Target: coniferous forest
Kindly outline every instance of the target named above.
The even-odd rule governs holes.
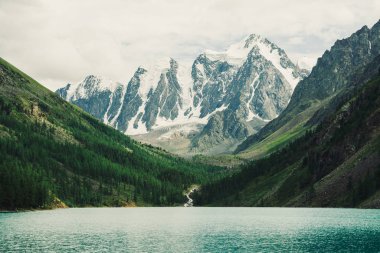
[[[226,177],[218,181],[204,185],[201,191],[195,194],[195,202],[199,205],[244,206],[324,206],[365,207],[373,200],[380,189],[380,168],[378,158],[380,154],[380,139],[378,133],[378,128],[380,124],[380,72],[373,80],[342,95],[339,99],[337,109],[316,127],[309,130],[301,137],[265,158],[250,162],[241,167],[241,172]],[[379,65],[373,65],[376,69]]]
[[[136,142],[123,134],[103,124],[77,107],[66,102],[2,59],[0,59],[0,209],[43,208],[58,206],[90,206],[167,205],[165,206],[183,204],[185,200],[183,193],[191,184],[201,184],[214,180],[223,175],[223,169],[218,167],[192,163],[154,147]]]

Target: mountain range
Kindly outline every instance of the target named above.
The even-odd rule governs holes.
[[[326,117],[330,115],[341,102],[341,97],[357,86],[363,84],[371,78],[377,72],[376,68],[371,71],[367,69],[367,65],[375,59],[380,53],[380,22],[377,22],[370,30],[366,25],[347,38],[338,41],[318,59],[317,63],[308,77],[303,80],[298,84],[286,109],[275,119],[270,122],[257,133],[246,139],[237,149],[234,153],[239,153],[241,157],[258,158],[268,154],[269,149],[274,150],[286,144],[290,141],[302,135],[305,131],[314,127]]]
[[[291,61],[283,50],[268,40],[258,35],[252,34],[221,53],[209,50],[197,57],[191,65],[182,64],[171,58],[162,59],[150,65],[139,67],[126,85],[91,75],[78,84],[68,84],[56,91],[62,98],[80,107],[105,123],[128,135],[134,135],[135,139],[162,147],[172,152],[184,154],[206,153],[210,154],[232,152],[235,146],[276,117],[285,109],[298,82],[308,75],[308,71],[301,69]]]
[[[181,205],[191,197],[195,205],[210,206],[296,206],[380,208],[380,21],[370,28],[365,26],[345,39],[339,40],[318,59],[310,74],[294,65],[281,49],[260,36],[252,35],[223,52],[205,51],[188,69],[171,58],[150,67],[139,67],[127,85],[90,75],[81,83],[67,86],[53,93],[0,57],[0,196],[0,209],[41,208],[73,206],[164,206]],[[185,159],[154,146],[141,142],[159,143],[182,154],[187,151],[191,155],[199,153],[222,154],[211,156],[197,155],[190,159]]]

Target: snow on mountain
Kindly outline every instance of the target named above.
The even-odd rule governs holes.
[[[139,67],[127,84],[121,84],[101,77],[89,76],[75,86],[70,84],[56,91],[61,97],[79,106],[104,122],[129,135],[140,135],[162,128],[191,124],[208,126],[208,131],[213,131],[208,124],[211,118],[226,121],[225,127],[230,124],[249,129],[242,131],[246,134],[250,133],[249,127],[244,123],[255,119],[265,123],[277,116],[279,112],[285,108],[296,85],[307,73],[294,65],[283,50],[266,39],[258,35],[252,34],[221,52],[207,50],[196,58],[192,65],[179,62],[171,58],[164,58]],[[228,134],[222,128],[223,136],[219,139],[230,138],[242,138],[232,134]],[[166,134],[164,139],[171,139]]]
[[[255,34],[251,34],[241,41],[237,43],[233,44],[224,51],[220,52],[215,51],[211,50],[206,50],[205,53],[210,59],[215,60],[222,61],[226,61],[231,64],[236,65],[242,65],[246,59],[253,46],[261,44],[263,44],[264,39],[260,36]]]
[[[75,100],[83,98],[87,98],[93,94],[97,92],[108,90],[112,92],[121,84],[117,82],[113,82],[112,80],[99,76],[89,75],[81,82],[75,85],[70,85],[68,86],[66,99],[69,100]]]
[[[218,52],[210,50],[206,50],[205,54],[211,59],[219,61],[225,61],[231,64],[236,65],[242,65],[246,61],[247,57],[251,50],[255,47],[259,49],[261,55],[273,64],[283,75],[290,84],[293,89],[302,78],[294,74],[293,73],[295,68],[291,66],[287,66],[286,61],[288,60],[286,55],[284,51],[277,46],[261,36],[255,34],[251,34],[241,41],[237,43],[230,46],[226,51],[222,52]]]
[[[162,73],[170,68],[170,62],[171,58],[165,58],[167,57],[159,59],[153,62],[148,63],[141,66],[139,67],[145,70],[144,74],[140,76],[140,84],[139,93],[142,98],[146,98],[148,94],[151,89],[155,89],[158,84],[159,81]]]

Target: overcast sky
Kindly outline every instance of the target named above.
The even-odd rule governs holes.
[[[101,75],[124,83],[128,82],[132,74],[139,65],[156,59],[170,56],[180,61],[190,61],[206,49],[221,50],[240,40],[249,34],[254,33],[264,36],[285,50],[292,59],[296,60],[304,57],[312,62],[334,43],[336,39],[346,37],[365,25],[371,26],[380,19],[380,0],[374,0],[309,0],[288,1],[284,0],[143,0],[126,1],[116,0],[61,1],[49,0],[0,0],[0,56],[30,75],[52,90],[62,86],[69,82],[79,82],[88,74]]]

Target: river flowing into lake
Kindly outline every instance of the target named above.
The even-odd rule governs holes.
[[[188,208],[92,208],[70,209],[14,213],[0,213],[0,252],[34,252],[38,251],[61,252],[217,252],[290,252],[380,252],[380,210],[337,209],[291,208],[204,208],[200,207]]]

